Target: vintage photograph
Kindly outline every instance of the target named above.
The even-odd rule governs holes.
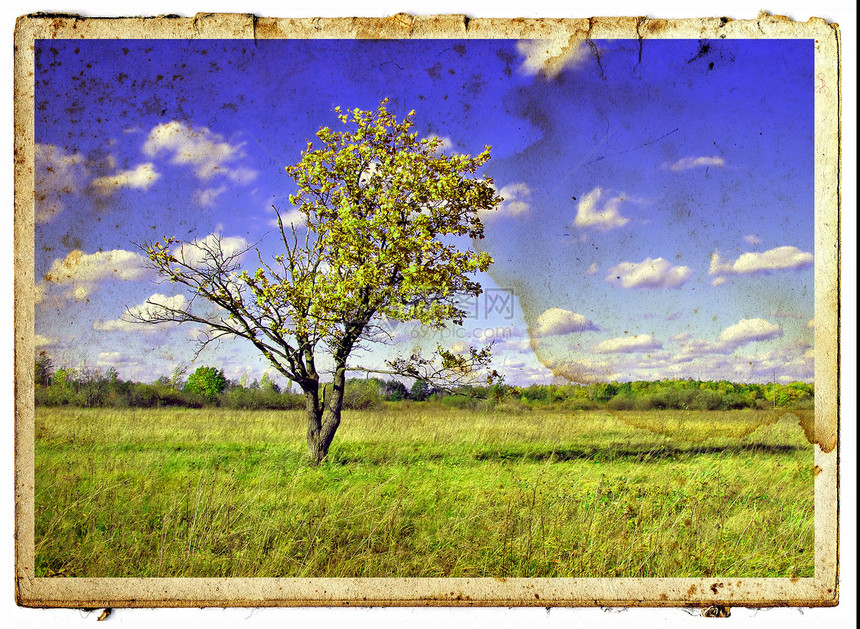
[[[311,603],[434,601],[545,605],[604,599],[636,603],[763,601],[829,606],[836,603],[837,306],[838,32],[823,21],[675,24],[641,20],[472,21],[464,18],[285,21],[211,17],[118,22],[118,37],[108,21],[36,18],[19,25],[17,54],[16,313],[18,479],[30,479],[31,492],[17,488],[19,599],[28,603],[139,600]],[[188,578],[229,579],[223,589],[161,594]]]

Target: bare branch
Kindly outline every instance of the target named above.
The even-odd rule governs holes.
[[[472,387],[490,386],[502,383],[503,377],[496,371],[489,368],[492,344],[479,350],[471,347],[467,354],[456,354],[438,346],[434,355],[428,358],[421,355],[420,351],[413,352],[408,358],[399,357],[386,362],[387,369],[371,368],[359,366],[350,366],[347,370],[385,375],[406,377],[426,383],[436,390],[451,393],[465,394],[474,397],[486,397],[468,389]]]

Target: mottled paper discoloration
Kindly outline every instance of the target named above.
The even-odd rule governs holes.
[[[15,180],[16,541],[16,594],[20,605],[89,607],[212,606],[400,605],[665,606],[825,606],[837,603],[838,547],[837,513],[839,445],[838,334],[839,312],[839,114],[840,84],[838,27],[816,18],[804,24],[764,13],[756,20],[709,19],[672,21],[640,18],[536,19],[471,19],[464,16],[414,16],[402,14],[383,18],[272,19],[247,15],[199,15],[192,18],[96,19],[44,14],[20,18],[15,33]],[[807,436],[815,442],[815,577],[798,579],[518,579],[158,579],[34,578],[33,419],[34,291],[34,42],[39,39],[84,39],[97,38],[162,39],[393,38],[456,38],[548,39],[559,55],[579,40],[677,38],[699,39],[802,38],[815,40],[816,171],[815,178],[815,349],[816,401],[814,426],[803,424]]]

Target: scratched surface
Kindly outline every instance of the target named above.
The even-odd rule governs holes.
[[[274,19],[242,15],[199,15],[193,18],[126,19],[79,19],[73,16],[35,16],[19,19],[15,39],[15,117],[16,439],[16,581],[18,602],[34,606],[367,605],[497,605],[716,606],[713,614],[720,615],[719,606],[835,605],[837,600],[838,549],[837,512],[838,462],[838,265],[839,141],[837,116],[839,97],[838,27],[815,18],[804,24],[764,14],[754,21],[719,19],[677,21],[638,18],[549,20],[468,19],[461,16],[414,17],[402,14],[388,18]],[[605,72],[595,40],[630,40],[632,55],[641,63],[646,41],[697,40],[701,44],[687,62],[703,63],[709,70],[723,63],[737,63],[729,49],[719,45],[722,40],[812,39],[815,68],[815,258],[814,271],[816,411],[795,413],[804,434],[815,447],[815,577],[795,579],[517,579],[153,579],[43,578],[34,576],[33,403],[34,302],[39,279],[61,284],[62,279],[38,269],[40,252],[35,249],[34,230],[64,209],[59,199],[34,199],[35,127],[41,112],[34,85],[36,43],[43,40],[87,40],[103,38],[167,40],[245,40],[249,42],[284,39],[497,39],[540,40],[548,51],[542,70],[550,80],[575,55],[594,54],[600,75]],[[494,280],[516,289],[521,300],[530,344],[538,359],[557,379],[575,382],[597,381],[611,373],[615,365],[589,367],[561,360],[561,349],[543,342],[536,332],[544,324],[545,305],[515,267],[498,266]],[[85,223],[56,237],[59,247],[78,252],[87,236]],[[113,167],[108,159],[90,166],[98,177],[106,177]],[[163,104],[141,97],[140,110],[158,110]],[[604,204],[602,220],[623,220]],[[671,131],[656,133],[646,143],[657,143]],[[164,79],[176,81],[175,94],[182,95],[182,86],[175,76]],[[117,224],[117,239],[130,236]],[[540,242],[525,241],[523,247],[540,248]]]

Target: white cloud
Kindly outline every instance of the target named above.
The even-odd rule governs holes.
[[[624,262],[610,269],[605,281],[627,288],[650,289],[672,288],[676,289],[683,285],[690,277],[693,272],[691,268],[684,266],[673,266],[666,260],[661,257],[656,259],[647,258],[640,263]]]
[[[814,350],[812,346],[803,342],[795,342],[775,348],[762,354],[745,355],[736,367],[746,380],[771,381],[775,372],[778,380],[785,382],[800,380],[807,381],[814,379]]]
[[[719,342],[731,347],[737,347],[755,341],[769,340],[783,335],[782,327],[777,324],[773,324],[761,318],[754,319],[744,319],[722,331],[718,338]]]
[[[91,185],[100,196],[109,196],[115,192],[118,188],[138,189],[146,191],[161,176],[155,169],[154,164],[150,162],[138,165],[135,169],[122,171],[109,176],[97,178],[92,180]]]
[[[520,216],[528,213],[531,208],[530,204],[532,192],[528,185],[524,182],[516,182],[508,185],[497,191],[498,195],[502,197],[503,201],[493,210],[479,210],[478,213],[482,221],[487,222],[498,218],[510,216]]]
[[[587,276],[591,276],[596,275],[599,271],[599,267],[597,263],[592,263],[586,271],[585,274]]]
[[[189,302],[184,295],[167,296],[162,294],[153,294],[145,303],[132,307],[118,319],[112,320],[98,320],[94,322],[93,329],[103,331],[140,332],[153,332],[161,330],[166,326],[160,324],[146,325],[134,321],[135,317],[142,317],[146,318],[165,314],[164,307],[181,310],[187,308]]]
[[[600,229],[614,229],[624,225],[630,220],[620,215],[620,205],[627,200],[627,196],[623,193],[604,200],[600,203],[603,193],[602,188],[598,187],[582,197],[578,204],[576,217],[573,224],[577,227],[584,228],[592,227]]]
[[[757,246],[763,242],[761,238],[754,234],[750,234],[743,237],[744,240],[752,246]]]
[[[602,341],[594,347],[594,352],[603,354],[610,353],[630,353],[647,352],[662,349],[662,344],[647,334],[615,338]]]
[[[96,284],[78,284],[64,294],[66,299],[72,299],[80,302],[87,300],[90,295],[97,290]]]
[[[79,194],[88,175],[84,157],[76,153],[70,153],[54,145],[36,143],[34,147],[34,184],[35,218],[36,223],[48,223],[66,208],[66,197]]]
[[[49,285],[71,285],[65,297],[82,301],[98,289],[98,283],[105,280],[119,280],[128,281],[142,279],[151,274],[146,256],[125,250],[115,250],[86,254],[78,250],[73,250],[63,259],[55,259],[40,286],[37,285],[37,293],[41,290],[43,295]]]
[[[209,188],[196,190],[193,198],[195,203],[200,206],[206,208],[214,206],[217,200],[217,198],[227,190],[227,186],[221,186],[217,188]]]
[[[247,168],[230,165],[245,156],[242,144],[234,145],[229,143],[220,135],[205,127],[191,127],[176,120],[156,126],[150,133],[143,147],[144,153],[152,158],[164,154],[170,155],[172,164],[192,166],[195,176],[202,180],[208,180],[217,175],[223,175],[238,183],[247,183],[256,176],[256,172]]]
[[[753,252],[744,253],[735,261],[723,261],[718,251],[712,254],[709,274],[721,276],[732,275],[758,275],[767,274],[774,271],[791,270],[799,270],[809,267],[814,262],[812,253],[803,252],[794,246],[782,246],[761,253]]]
[[[530,200],[532,192],[526,183],[521,182],[507,185],[500,190],[499,195],[505,200],[500,204],[498,212],[506,215],[517,216],[527,213],[530,209]]]
[[[102,251],[87,255],[79,250],[73,250],[63,259],[55,259],[45,278],[48,282],[61,283],[93,282],[108,279],[134,280],[143,278],[148,272],[146,258],[142,255],[131,251],[121,250]]]
[[[590,321],[582,315],[571,311],[558,308],[549,308],[538,317],[531,329],[531,334],[538,337],[552,335],[559,335],[590,330],[597,330],[598,328]]]
[[[494,352],[502,352],[518,354],[525,354],[532,353],[536,348],[540,346],[540,339],[536,338],[532,339],[526,338],[506,338],[504,339],[492,339],[495,343],[493,348]]]
[[[221,171],[232,181],[243,185],[252,182],[256,177],[258,173],[250,168],[239,167],[228,169],[222,168]]]
[[[679,172],[696,168],[705,167],[724,167],[725,161],[722,157],[716,156],[701,156],[699,157],[685,157],[671,164],[664,164],[664,168],[675,172]]]
[[[305,216],[299,209],[292,209],[285,213],[281,213],[281,219],[284,226],[284,229],[289,235],[290,231],[290,225],[294,226],[296,229],[308,226],[307,224]],[[269,221],[269,225],[276,228],[278,227],[278,220],[277,215]]]
[[[135,358],[127,356],[118,351],[113,351],[109,352],[102,352],[98,354],[97,362],[96,363],[98,367],[111,367],[119,369],[119,368],[136,367],[139,363]]]
[[[531,76],[540,74],[549,78],[556,78],[565,68],[574,68],[583,63],[589,51],[586,42],[574,34],[567,41],[560,39],[544,39],[522,40],[517,43],[517,50],[524,58],[521,70]]]
[[[58,343],[58,339],[50,337],[46,337],[39,334],[35,334],[34,339],[35,347],[42,347],[54,345]]]
[[[459,354],[461,355],[469,353],[471,346],[467,343],[463,341],[458,341],[451,347],[450,351],[455,354]]]
[[[740,347],[753,342],[770,340],[784,336],[782,327],[760,318],[753,319],[742,319],[738,323],[724,329],[719,335],[716,341],[698,340],[690,340],[685,343],[675,359],[684,362],[689,361],[701,356],[711,354],[731,354]]]
[[[526,365],[526,363],[521,361],[513,362],[506,362],[502,366],[503,368],[508,369],[516,369],[518,370],[524,368]]]
[[[249,248],[249,243],[243,238],[238,236],[230,237],[224,237],[213,233],[203,238],[177,245],[170,253],[190,266],[199,266],[208,262],[211,258],[207,252],[220,250],[226,258],[240,253]]]

